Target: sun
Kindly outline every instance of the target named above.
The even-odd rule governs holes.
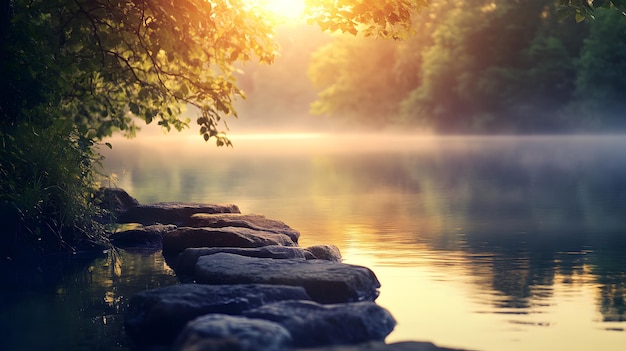
[[[297,21],[302,19],[305,7],[304,0],[244,0],[254,6],[260,7],[272,13],[279,21]]]

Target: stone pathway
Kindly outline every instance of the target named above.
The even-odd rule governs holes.
[[[205,350],[239,350],[262,351],[299,349],[344,351],[363,350],[416,350],[423,351],[450,350],[423,342],[383,343],[397,323],[389,312],[375,303],[380,285],[374,273],[369,268],[342,263],[339,249],[332,245],[319,245],[302,249],[298,244],[300,233],[280,221],[268,219],[263,216],[242,214],[236,205],[168,203],[140,205],[120,189],[115,189],[107,201],[117,210],[119,223],[138,223],[136,228],[112,235],[111,240],[117,246],[128,249],[146,246],[161,250],[182,284],[141,292],[131,297],[125,321],[126,332],[139,349],[165,348],[180,351]]]

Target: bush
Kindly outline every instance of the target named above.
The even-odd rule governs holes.
[[[93,141],[79,135],[73,125],[59,123],[50,126],[40,127],[24,124],[0,130],[0,219],[6,228],[0,234],[3,259],[11,259],[19,255],[64,252],[70,252],[105,243],[107,239],[103,227],[94,220],[99,210],[93,200],[93,194],[96,188],[96,167],[100,162],[100,157],[94,150]]]

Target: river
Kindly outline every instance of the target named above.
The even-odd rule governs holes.
[[[111,176],[103,184],[122,187],[143,203],[167,201],[234,203],[245,213],[255,213],[283,221],[301,233],[300,246],[327,243],[338,245],[347,263],[367,266],[374,271],[383,285],[377,302],[391,312],[399,323],[387,342],[407,340],[431,341],[442,346],[488,351],[505,350],[623,350],[626,335],[626,136],[406,136],[298,134],[233,135],[234,149],[218,149],[196,139],[167,138],[115,140],[113,150],[103,149],[105,171]],[[119,335],[126,301],[134,291],[175,283],[175,278],[159,254],[123,253],[120,266],[103,258],[76,272],[65,272],[38,308],[48,310],[80,309],[57,323],[71,325],[73,319],[82,322],[75,336],[80,342],[69,343],[77,348],[126,350],[128,341]],[[25,345],[13,336],[15,349]],[[76,301],[66,306],[62,300],[71,298]],[[22,297],[23,303],[32,307],[27,297]]]

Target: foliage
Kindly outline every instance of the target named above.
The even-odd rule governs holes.
[[[576,65],[578,73],[576,77],[576,95],[577,99],[572,109],[581,111],[585,114],[584,127],[593,130],[601,129],[604,125],[609,125],[615,128],[626,128],[626,120],[623,116],[623,112],[626,107],[624,96],[626,89],[626,44],[623,40],[626,35],[626,21],[623,16],[613,11],[598,10],[594,21],[590,22],[590,35],[584,40],[580,57]]]
[[[355,35],[360,32],[366,36],[373,36],[398,39],[407,37],[411,32],[412,16],[428,6],[429,0],[396,0],[392,1],[382,0],[339,0],[335,1],[323,0],[306,0],[307,11],[309,18],[309,23],[317,23],[321,28],[332,32],[339,31]]]
[[[0,130],[0,214],[4,227],[0,241],[4,258],[26,253],[43,252],[73,251],[80,247],[84,248],[106,243],[102,227],[92,219],[100,212],[92,200],[92,191],[96,183],[93,170],[101,158],[92,152],[92,141],[79,135],[75,127],[70,124],[57,121],[51,126],[44,128],[21,125],[9,133]],[[28,251],[22,252],[25,247]]]
[[[315,54],[309,70],[309,75],[314,85],[319,91],[317,99],[311,106],[311,111],[315,114],[324,114],[331,111],[342,116],[344,120],[350,122],[350,128],[370,127],[383,126],[390,122],[389,117],[396,113],[397,99],[397,91],[388,87],[393,86],[397,88],[400,83],[400,78],[393,71],[393,64],[395,55],[394,44],[388,41],[376,41],[370,43],[368,39],[360,38],[340,38],[333,43],[319,49]],[[350,69],[345,69],[345,62],[350,62]]]
[[[83,243],[103,240],[102,230],[94,220],[95,208],[91,199],[98,156],[93,147],[97,140],[119,129],[132,136],[137,118],[149,123],[155,120],[166,129],[185,127],[189,122],[180,118],[181,106],[188,103],[199,110],[198,123],[204,139],[215,138],[218,145],[230,145],[218,125],[223,115],[234,114],[231,101],[243,92],[235,85],[233,62],[256,55],[260,60],[271,62],[276,47],[271,37],[271,23],[264,18],[263,13],[246,11],[242,1],[223,1],[215,3],[200,0],[178,1],[122,1],[101,2],[90,0],[58,1],[2,1],[0,55],[0,86],[3,92],[0,98],[0,135],[3,146],[1,156],[1,216],[12,226],[2,234],[4,257],[10,257],[26,247],[45,252],[72,250]]]
[[[255,55],[262,61],[271,62],[276,48],[271,36],[271,23],[258,12],[246,11],[243,1],[219,1],[214,3],[201,0],[175,1],[117,1],[104,3],[88,0],[77,0],[69,2],[49,1],[15,1],[7,47],[8,59],[3,72],[8,77],[3,88],[8,92],[1,104],[3,116],[14,119],[31,113],[43,103],[54,106],[56,115],[41,113],[47,120],[71,119],[83,134],[92,138],[100,138],[111,134],[117,128],[133,134],[136,127],[134,116],[151,123],[154,119],[166,129],[186,127],[189,121],[179,119],[181,105],[190,104],[199,110],[198,124],[205,139],[216,138],[218,145],[230,144],[218,127],[223,116],[233,114],[232,99],[244,93],[236,86],[232,63],[240,59],[246,60]],[[34,43],[34,47],[23,47],[28,42]]]
[[[590,19],[594,19],[596,14],[596,10],[601,9],[611,9],[615,10],[623,15],[626,13],[626,1],[622,0],[591,0],[593,1],[585,0],[558,0],[558,10],[561,17],[564,18],[574,16],[576,21],[579,22]]]
[[[215,139],[217,146],[232,145],[223,131],[228,129],[223,117],[236,116],[232,101],[245,95],[237,85],[235,62],[254,60],[271,63],[278,49],[273,37],[273,21],[266,11],[243,0],[184,0],[180,1],[118,0],[103,2],[92,0],[2,0],[0,10],[0,107],[0,135],[7,146],[2,153],[2,216],[19,215],[17,228],[2,239],[17,245],[19,241],[50,252],[89,237],[87,227],[91,225],[89,195],[93,184],[95,153],[92,148],[96,141],[120,129],[131,137],[137,129],[136,121],[156,122],[167,130],[187,127],[190,121],[181,117],[182,106],[192,106],[198,113],[197,123],[204,140]],[[342,3],[313,1],[309,3],[319,23],[332,30],[332,22],[342,23],[335,28],[354,32],[361,21],[364,27],[358,29],[384,36],[397,36],[411,15],[409,10],[417,7],[411,2],[400,0],[387,4],[372,2],[373,7],[359,1],[350,0]]]
[[[561,20],[558,8],[549,0],[525,2],[470,0],[463,1],[439,0],[414,17],[413,30],[419,34],[399,42],[381,42],[345,36],[323,48],[315,55],[309,73],[318,90],[318,97],[311,107],[312,112],[336,117],[344,121],[377,128],[392,127],[424,129],[447,133],[519,133],[581,131],[588,127],[596,131],[625,126],[619,111],[623,110],[624,72],[621,43],[626,21],[616,10],[597,9],[594,13],[595,19],[584,23]],[[385,114],[386,123],[380,125],[379,114]],[[372,68],[363,68],[362,61],[372,63]]]

